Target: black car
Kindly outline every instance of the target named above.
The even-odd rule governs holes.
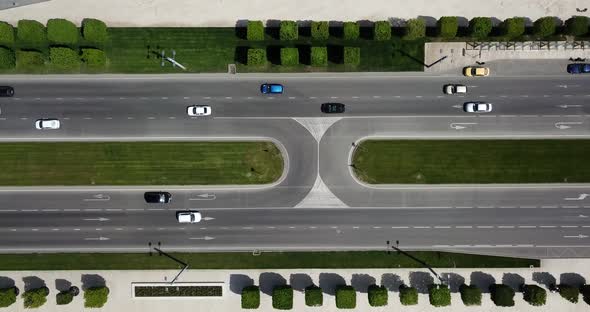
[[[14,94],[14,90],[12,87],[8,86],[0,86],[0,96],[3,97],[12,97]]]
[[[329,113],[327,114],[334,113],[344,113],[345,111],[345,105],[341,103],[323,103],[321,106],[321,111],[324,113]]]
[[[147,192],[144,194],[144,198],[147,203],[169,203],[171,200],[172,195],[168,192]]]

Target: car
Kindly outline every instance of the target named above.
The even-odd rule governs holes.
[[[192,211],[188,210],[190,211],[179,211],[176,213],[176,217],[179,223],[197,223],[201,221],[202,217],[199,211]]]
[[[279,84],[273,84],[265,83],[261,85],[260,89],[261,93],[266,94],[282,94],[284,90],[284,89],[283,85]]]
[[[172,195],[168,192],[147,192],[144,194],[144,198],[147,203],[167,203],[171,202]]]
[[[0,86],[0,97],[12,97],[14,94],[14,88],[9,86]]]
[[[463,107],[465,112],[476,113],[484,113],[491,112],[492,110],[492,104],[485,102],[475,101],[471,101],[473,102],[466,102]]]
[[[457,84],[446,84],[448,85],[444,85],[443,90],[445,94],[450,94],[448,95],[457,94],[466,94],[467,92],[467,88],[465,85]]]
[[[333,113],[344,113],[345,111],[345,105],[341,103],[325,103],[321,104],[321,111],[324,113],[330,114]]]
[[[567,72],[571,74],[577,74],[590,73],[590,64],[584,63],[574,63],[572,64],[568,64],[567,67]]]
[[[39,119],[35,121],[35,125],[36,129],[43,130],[55,130],[60,128],[60,121],[57,119]]]
[[[200,105],[195,105],[187,107],[187,112],[188,116],[194,117],[195,116],[207,116],[211,115],[211,108],[210,106]]]
[[[464,75],[469,77],[476,76],[489,76],[491,70],[487,67],[477,66],[469,66],[464,68],[463,73]]]

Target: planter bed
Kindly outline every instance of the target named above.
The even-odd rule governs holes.
[[[223,284],[212,284],[208,283],[203,285],[193,284],[173,284],[162,285],[152,284],[149,285],[133,284],[133,298],[143,298],[180,297],[188,298],[189,297],[223,297]]]

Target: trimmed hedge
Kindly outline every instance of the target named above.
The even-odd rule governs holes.
[[[417,19],[411,19],[407,21],[406,30],[406,34],[403,39],[409,40],[413,40],[425,37],[426,33],[426,25],[424,20],[420,18],[415,18]]]
[[[447,285],[431,284],[428,288],[429,294],[429,298],[430,304],[436,307],[442,307],[451,305],[451,295],[449,287]]]
[[[264,40],[264,26],[262,21],[248,21],[247,26],[247,40],[254,41],[259,41]]]
[[[360,64],[360,48],[358,47],[344,47],[344,64],[356,66]]]
[[[510,287],[506,285],[500,284],[494,284],[490,286],[491,298],[495,305],[503,307],[509,307],[514,306],[514,299],[515,291]]]
[[[56,299],[57,305],[66,305],[72,302],[73,300],[73,294],[68,291],[65,291],[61,292],[56,295]]]
[[[543,17],[538,19],[534,22],[533,29],[533,33],[535,36],[542,37],[546,37],[550,36],[554,34],[556,30],[556,25],[555,20],[553,17],[547,16],[549,17]]]
[[[66,45],[72,47],[78,43],[79,35],[78,29],[75,24],[67,20],[63,19],[50,19],[47,23],[47,37],[50,43],[51,44]]]
[[[293,288],[289,285],[280,285],[282,286],[277,286],[273,289],[272,296],[272,304],[273,308],[283,310],[288,310],[292,309],[293,305]]]
[[[500,27],[502,31],[502,34],[508,38],[516,38],[523,35],[525,31],[525,19],[521,17],[514,17],[512,18],[508,18],[501,23]]]
[[[580,36],[584,35],[588,33],[589,21],[587,17],[583,16],[574,16],[567,20],[566,19],[565,26],[566,34],[576,36]]]
[[[0,47],[0,69],[11,69],[15,67],[16,65],[16,57],[14,51],[10,49],[4,47]]]
[[[326,21],[312,21],[311,26],[311,36],[313,39],[320,40],[327,40],[329,37],[329,23]]]
[[[492,21],[490,17],[476,17],[471,19],[469,23],[469,33],[471,37],[478,39],[484,39],[489,35],[492,30]]]
[[[82,21],[82,32],[84,39],[90,43],[100,46],[104,44],[108,41],[108,34],[106,24],[102,21],[95,19],[87,18]]]
[[[356,292],[352,286],[342,285],[337,287],[335,297],[336,295],[336,304],[337,308],[342,309],[354,309],[356,306]]]
[[[546,299],[547,295],[546,290],[537,285],[524,285],[522,290],[523,294],[523,299],[533,306],[542,306],[546,304]]]
[[[267,59],[266,58],[266,50],[264,49],[248,49],[247,56],[247,65],[251,65],[258,66],[266,64]]]
[[[106,65],[106,59],[107,61],[106,55],[103,50],[87,48],[89,49],[82,49],[81,61],[85,63],[84,64],[90,68],[95,69],[104,68]]]
[[[400,299],[401,304],[405,306],[413,305],[417,305],[418,303],[418,294],[417,289],[413,287],[409,287],[405,285],[401,285],[399,289],[399,293]]]
[[[459,291],[460,289],[461,298],[463,302],[466,306],[479,306],[481,305],[482,293],[481,289],[474,285],[469,285],[463,284],[464,285],[461,285]]]
[[[280,40],[297,40],[298,38],[298,26],[296,22],[294,21],[281,21],[280,24],[280,32],[279,34]]]
[[[14,31],[14,27],[10,24],[6,22],[0,21],[0,45],[9,46],[9,47],[13,46],[15,39]]]
[[[559,293],[562,297],[568,301],[573,303],[577,303],[579,300],[580,289],[576,287],[568,285],[562,285],[559,285]]]
[[[37,51],[24,51],[20,50],[16,52],[17,67],[21,68],[36,67],[41,66],[45,64],[45,60],[43,54]]]
[[[343,38],[346,40],[355,40],[359,38],[360,32],[360,28],[358,23],[356,22],[344,22],[343,25]]]
[[[438,20],[437,24],[438,34],[440,37],[447,38],[455,38],[458,30],[458,17],[456,16],[443,16]]]
[[[322,306],[323,304],[323,296],[322,289],[317,286],[313,285],[308,287],[305,290],[305,301],[307,306],[315,307]]]
[[[68,70],[74,70],[79,69],[80,65],[80,59],[77,52],[69,48],[64,48],[60,47],[58,48],[50,48],[49,55],[50,53],[50,59],[51,65],[57,69]]]
[[[260,304],[260,291],[258,286],[247,286],[243,288],[241,296],[241,305],[243,309],[255,309],[259,308]]]
[[[49,293],[49,289],[46,287],[39,288],[33,289],[23,292],[22,296],[24,300],[24,308],[37,308],[41,306],[46,303],[47,299],[46,297]]]
[[[46,30],[43,24],[37,21],[31,20],[19,20],[17,27],[17,38],[19,42],[28,46],[29,47],[42,48],[46,45],[47,39]]]
[[[374,41],[375,40],[380,41],[384,41],[392,39],[391,38],[391,24],[387,21],[378,21],[374,23],[373,34]]]
[[[291,66],[299,64],[299,52],[297,48],[281,48],[280,52],[281,64],[282,65]]]
[[[327,51],[327,47],[312,47],[311,50],[311,65],[314,66],[327,66],[328,60]]]
[[[89,308],[100,308],[104,306],[108,299],[109,289],[105,285],[101,287],[95,287],[89,288],[84,291],[84,307]]]
[[[385,306],[388,304],[388,292],[386,288],[384,286],[370,285],[368,289],[368,300],[370,305],[374,307]]]
[[[11,288],[6,288],[0,289],[0,308],[4,308],[9,306],[15,303],[17,298],[17,288],[15,287],[9,287]]]

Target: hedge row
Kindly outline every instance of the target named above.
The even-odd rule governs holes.
[[[81,53],[73,49],[66,47],[53,47],[49,49],[49,63],[54,69],[67,71],[78,70],[82,62],[90,69],[100,69],[105,67],[106,63],[106,54],[101,50],[89,48],[81,49]],[[46,63],[46,59],[43,53],[33,50],[20,50],[16,52],[8,48],[0,47],[0,69],[11,69],[16,67],[23,69],[38,67],[42,66]]]
[[[108,299],[109,290],[105,285],[100,287],[93,287],[89,288],[84,291],[84,299],[85,301],[84,306],[87,308],[100,308],[104,306]]]
[[[311,65],[319,67],[326,66],[328,65],[328,51],[327,47],[311,47],[309,56]],[[299,64],[300,54],[298,48],[280,48],[280,64],[286,66],[293,66]],[[267,53],[265,49],[259,48],[251,48],[247,50],[247,65],[260,66],[267,64]],[[360,48],[356,47],[343,47],[343,63],[346,65],[356,66],[360,64]]]

